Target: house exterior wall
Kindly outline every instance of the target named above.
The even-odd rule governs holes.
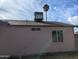
[[[78,50],[78,33],[76,33],[75,35],[74,33],[75,43],[76,50]]]
[[[40,28],[40,31],[32,31],[31,28],[35,28],[35,27],[18,26],[0,26],[0,55],[20,55],[18,56],[23,55],[28,55],[32,54],[47,53],[58,52],[71,51],[75,50],[75,45],[74,36],[73,32],[72,27],[36,27],[36,28]],[[53,42],[52,39],[52,31],[54,30],[63,30],[63,42]]]

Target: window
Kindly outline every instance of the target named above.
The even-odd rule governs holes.
[[[63,42],[63,31],[62,30],[58,30],[56,31],[52,31],[52,36],[53,42]]]
[[[32,31],[40,31],[40,28],[32,28]]]

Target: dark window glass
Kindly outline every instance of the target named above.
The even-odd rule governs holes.
[[[40,28],[32,28],[32,31],[40,31]]]
[[[61,30],[56,30],[58,31],[53,31],[52,34],[52,38],[53,42],[63,42],[63,31]]]
[[[57,32],[58,34],[58,42],[63,42],[63,31],[59,31]]]
[[[57,42],[57,40],[56,31],[54,31],[53,30],[52,35],[53,42]]]

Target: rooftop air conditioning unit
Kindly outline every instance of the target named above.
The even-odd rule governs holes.
[[[36,12],[34,13],[35,19],[35,21],[38,22],[42,22],[43,20],[43,12]]]

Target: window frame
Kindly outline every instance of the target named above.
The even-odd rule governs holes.
[[[63,30],[54,30],[52,31],[52,38],[53,42],[59,42],[63,42]],[[56,32],[56,34],[53,33],[54,32]],[[54,37],[55,35],[56,39]],[[58,32],[59,32],[59,33],[58,34]],[[53,36],[53,34],[54,34],[54,35]],[[61,34],[61,35],[60,36],[60,34]],[[56,40],[57,41],[55,41],[55,40]]]

